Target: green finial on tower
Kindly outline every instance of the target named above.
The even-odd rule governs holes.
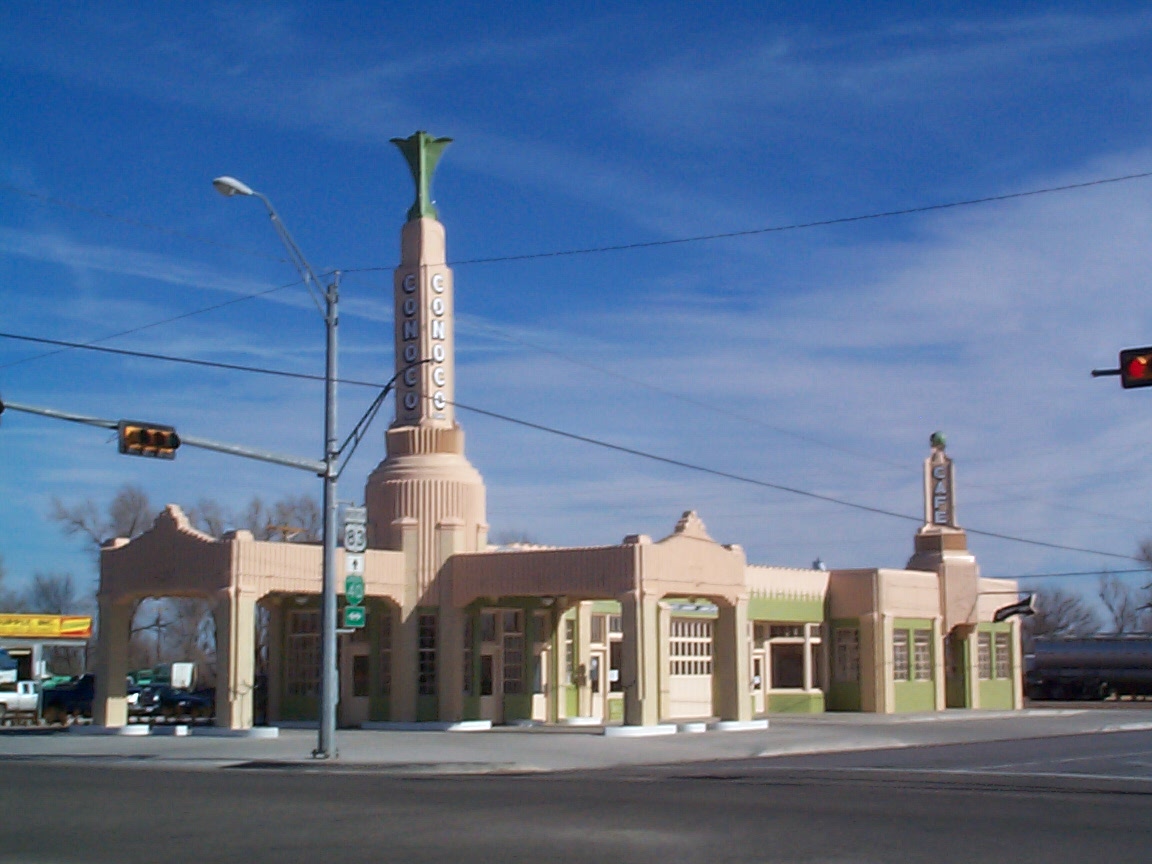
[[[439,159],[447,145],[452,142],[451,138],[435,138],[423,131],[418,131],[406,139],[396,138],[390,139],[402,152],[410,168],[416,187],[416,200],[406,215],[409,221],[425,217],[435,219],[439,217],[431,196],[431,178]]]
[[[940,431],[935,431],[930,437],[930,444],[932,448],[942,450],[946,448],[946,441],[944,433]]]

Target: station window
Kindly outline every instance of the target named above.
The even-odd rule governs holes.
[[[713,621],[705,619],[672,618],[670,622],[669,640],[670,674],[680,676],[700,676],[712,674],[712,639]]]
[[[437,691],[436,659],[437,647],[437,616],[433,613],[423,613],[418,616],[418,664],[419,680],[418,691],[419,695],[436,695]]]
[[[503,644],[503,693],[508,694],[521,694],[524,690],[524,659],[525,638],[522,612],[518,610],[505,610],[502,614]]]
[[[820,688],[822,656],[822,634],[821,625],[817,623],[786,623],[754,622],[752,628],[753,647],[757,650],[764,649],[766,655],[764,659],[768,674],[765,684],[769,690]]]
[[[895,629],[893,633],[893,678],[897,681],[908,681],[910,676],[909,649],[909,631],[904,629]]]
[[[932,630],[918,629],[913,631],[913,671],[914,679],[918,681],[929,681],[933,679],[932,645]]]
[[[995,677],[999,679],[1006,679],[1011,677],[1011,646],[1009,633],[995,633]]]
[[[834,672],[836,682],[855,683],[860,680],[859,651],[859,629],[843,627],[834,629]]]
[[[576,623],[574,619],[569,618],[564,620],[564,640],[565,684],[573,684],[576,674],[575,633]]]
[[[992,634],[988,632],[978,632],[977,637],[978,667],[978,676],[980,680],[991,680],[993,671],[992,650]]]
[[[465,617],[463,628],[463,691],[466,696],[475,696],[474,653],[474,630],[473,619],[470,615]]]
[[[391,694],[392,676],[392,612],[390,608],[380,618],[380,689],[381,695],[387,696]]]
[[[285,672],[287,695],[294,696],[318,697],[320,692],[321,645],[320,640],[321,614],[319,610],[294,610],[289,614]]]
[[[495,611],[483,611],[480,616],[480,621],[481,641],[487,643],[493,643],[497,642],[497,620]]]
[[[370,667],[368,654],[358,654],[353,656],[352,661],[353,697],[369,697],[369,673]]]
[[[593,615],[591,618],[591,623],[590,642],[598,644],[604,644],[605,640],[605,615]]]

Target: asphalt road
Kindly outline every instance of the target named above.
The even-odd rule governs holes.
[[[403,777],[374,768],[227,767],[184,770],[116,757],[71,764],[15,756],[0,760],[0,862],[358,861],[455,862],[968,862],[976,861],[1063,862],[1146,860],[1152,845],[1152,732],[1130,732],[933,747],[545,774]]]

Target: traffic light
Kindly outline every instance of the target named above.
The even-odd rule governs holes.
[[[180,439],[173,427],[136,421],[121,420],[118,425],[119,452],[122,454],[144,456],[166,459],[174,459],[176,449],[180,446]]]
[[[1152,346],[1134,349],[1125,349],[1120,352],[1120,371],[1122,388],[1132,388],[1152,386]]]

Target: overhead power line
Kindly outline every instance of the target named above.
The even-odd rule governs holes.
[[[58,350],[49,351],[23,358],[1,365],[0,369],[4,369],[63,353],[74,348],[94,348],[98,343],[133,334],[149,329],[202,314],[302,284],[302,279],[293,282],[234,298],[214,305],[191,311],[98,338],[85,343],[72,343],[50,340],[35,340],[30,337],[19,337],[11,334],[6,338],[23,338],[29,341],[38,341],[48,344],[57,344],[61,346]],[[114,353],[109,348],[109,353]]]
[[[583,255],[661,247],[744,237],[822,227],[951,209],[1068,191],[1108,184],[1130,181],[1152,177],[1152,171],[1149,171],[1064,185],[908,208],[776,226],[661,240],[491,257],[467,259],[447,262],[448,266],[457,266],[506,262]],[[392,267],[345,268],[344,273],[370,272],[395,269]]]
[[[554,428],[456,402],[455,407],[503,421],[596,446],[697,472],[826,502],[861,511],[919,523],[923,523],[923,518],[864,504],[706,467]],[[966,533],[1013,542],[1065,551],[1078,552],[1135,561],[1141,560],[1136,556],[1023,538],[996,532],[970,528],[964,528]]]
[[[458,402],[452,402],[456,407],[498,420],[599,447],[696,472],[796,495],[857,510],[913,522],[922,522],[918,517],[784,485],[706,467],[591,437],[569,432]],[[238,371],[304,380],[324,381],[324,376],[258,367],[199,360],[155,353],[134,351],[0,332],[0,337],[24,341],[61,346],[104,353],[233,371]],[[1041,547],[1136,561],[1142,560],[1135,556],[1024,538],[980,529],[966,528],[966,533]],[[381,389],[385,384],[353,379],[338,379],[339,383]]]

